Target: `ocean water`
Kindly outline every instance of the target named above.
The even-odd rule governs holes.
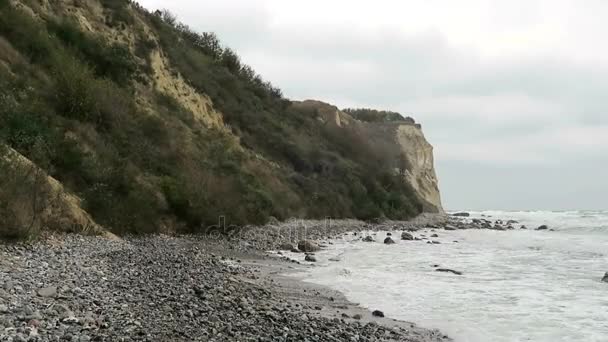
[[[427,328],[438,328],[460,342],[503,342],[520,341],[553,342],[567,341],[602,342],[608,341],[608,284],[599,281],[608,269],[608,212],[594,211],[548,212],[511,212],[489,211],[471,213],[473,217],[483,217],[489,219],[513,219],[532,228],[547,224],[556,231],[515,230],[509,231],[475,230],[419,232],[415,235],[436,233],[441,244],[434,245],[419,241],[399,241],[400,232],[393,232],[397,245],[385,245],[381,243],[387,233],[377,232],[376,243],[354,242],[352,236],[337,240],[327,250],[317,254],[319,264],[300,276],[306,281],[327,285],[343,292],[348,299],[372,310],[379,309],[391,317],[414,322]],[[462,276],[435,271],[433,264],[463,272]],[[328,261],[338,256],[339,261]]]

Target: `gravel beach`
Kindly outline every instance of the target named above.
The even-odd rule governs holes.
[[[281,245],[292,243],[296,249],[301,236],[320,246],[329,243],[328,239],[347,232],[391,229],[414,230],[421,226],[446,223],[446,218],[429,217],[413,222],[386,222],[380,226],[356,221],[335,221],[330,224],[323,221],[292,221],[273,227],[251,227],[230,238],[211,238],[216,235],[181,236],[177,237],[160,235],[117,239],[102,237],[71,235],[53,235],[34,243],[20,244],[0,243],[0,341],[413,341],[452,341],[440,332],[417,327],[413,324],[382,317],[348,302],[342,294],[321,286],[306,283],[285,275],[307,266],[286,258],[270,257],[266,251],[279,249]]]

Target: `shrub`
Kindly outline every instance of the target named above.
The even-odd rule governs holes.
[[[81,31],[77,23],[71,20],[54,21],[50,20],[47,24],[49,30],[65,44],[76,52],[82,60],[92,65],[95,75],[101,77],[107,77],[121,85],[125,85],[130,81],[137,71],[137,64],[127,46],[117,43],[109,43],[100,38],[93,37]]]

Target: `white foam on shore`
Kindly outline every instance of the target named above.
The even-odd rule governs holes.
[[[439,245],[432,245],[422,241],[399,241],[399,232],[393,232],[396,245],[385,245],[381,243],[385,233],[378,233],[376,243],[353,242],[348,239],[338,239],[325,251],[316,254],[321,267],[314,267],[302,277],[307,281],[329,286],[344,293],[348,299],[371,309],[380,309],[390,317],[411,321],[428,328],[439,328],[459,342],[497,342],[530,341],[544,342],[577,341],[599,342],[608,340],[608,284],[599,281],[608,268],[608,232],[588,221],[598,219],[599,213],[586,218],[579,212],[571,222],[578,222],[579,229],[574,225],[557,225],[553,222],[527,220],[518,213],[509,217],[503,213],[494,213],[493,218],[518,219],[529,226],[546,223],[557,228],[555,232],[526,230],[504,231],[480,230],[452,231],[437,230]],[[435,271],[434,264],[464,272],[462,276]],[[332,262],[327,259],[340,254],[340,261]],[[414,233],[430,235],[432,231]]]

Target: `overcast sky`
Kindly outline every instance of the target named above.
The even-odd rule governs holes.
[[[168,8],[193,29],[216,32],[225,44],[235,49],[244,61],[294,99],[318,99],[343,107],[361,106],[398,111],[412,116],[421,123],[428,140],[434,145],[436,163],[444,205],[448,209],[608,209],[608,46],[606,42],[608,31],[608,1],[512,0],[497,1],[479,0],[358,1],[344,0],[321,1],[249,0],[138,0],[149,9]]]

